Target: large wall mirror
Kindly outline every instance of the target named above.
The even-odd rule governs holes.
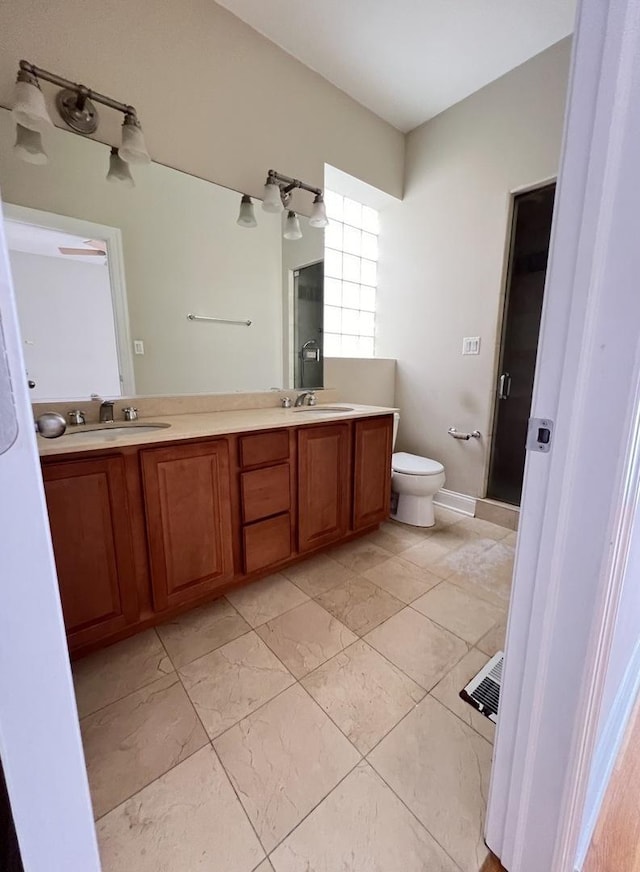
[[[27,368],[34,401],[85,399],[93,393],[103,397],[266,390],[293,387],[322,387],[323,232],[300,217],[303,235],[299,240],[283,240],[282,217],[257,210],[257,228],[237,226],[240,193],[155,163],[135,169],[135,188],[106,182],[109,148],[100,143],[57,129],[47,134],[48,165],[34,166],[22,162],[11,152],[16,130],[9,111],[0,109],[0,185],[5,208],[5,222]]]

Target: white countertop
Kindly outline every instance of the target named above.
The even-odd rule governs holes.
[[[127,447],[160,445],[164,443],[287,427],[324,423],[389,414],[398,411],[393,408],[344,403],[330,403],[330,409],[342,408],[346,411],[325,411],[322,405],[287,409],[277,407],[138,418],[135,425],[166,424],[170,426],[150,432],[136,432],[136,427],[123,421],[117,421],[110,425],[68,426],[65,435],[54,439],[46,439],[38,435],[37,439],[40,456],[49,456],[73,453],[112,450]],[[98,438],[97,432],[89,441],[76,434],[88,431],[95,431],[99,428],[105,439]],[[109,428],[131,427],[131,434],[109,434]]]

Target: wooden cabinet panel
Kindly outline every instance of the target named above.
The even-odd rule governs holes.
[[[287,429],[254,434],[240,437],[240,460],[242,467],[246,467],[278,462],[289,459],[289,434]]]
[[[347,422],[299,429],[298,436],[298,546],[301,553],[341,539],[347,533],[349,524],[349,510],[351,498],[349,437],[350,426]]]
[[[388,517],[390,506],[391,465],[393,419],[388,416],[383,418],[362,419],[355,422],[354,473],[353,529],[357,530],[380,523]]]
[[[193,599],[231,580],[234,575],[228,447],[226,439],[211,442],[146,450],[141,451],[154,606],[161,609]]]
[[[277,466],[246,472],[241,475],[241,485],[243,521],[247,523],[278,514],[289,510],[291,501],[290,488],[290,473],[288,464],[282,464]]]
[[[288,558],[291,553],[291,526],[289,513],[243,527],[244,543],[244,558],[245,572],[250,573],[267,567]]]
[[[100,640],[134,622],[138,616],[135,572],[123,457],[118,456],[101,459],[48,463],[43,466],[43,477],[63,611],[70,646]]]

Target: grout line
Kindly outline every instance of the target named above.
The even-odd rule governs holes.
[[[478,736],[486,741],[491,745],[492,749],[494,748],[494,742],[488,739],[470,723],[464,720],[459,714],[449,707],[446,703],[434,696],[433,691],[430,691],[428,695],[446,709],[449,713],[453,715],[464,724],[475,732]],[[481,713],[474,710],[470,705],[470,710],[475,712],[482,717],[484,717]],[[494,723],[487,718],[486,720],[490,723]],[[494,728],[497,724],[493,724]]]

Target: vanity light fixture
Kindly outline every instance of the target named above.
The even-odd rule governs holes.
[[[314,199],[312,211],[309,221],[310,226],[318,228],[323,228],[327,227],[329,223],[327,218],[326,209],[322,193],[318,193]]]
[[[16,126],[16,139],[13,149],[16,155],[26,162],[38,165],[42,165],[48,163],[48,157],[42,145],[42,137],[40,132],[26,127],[18,123]]]
[[[109,169],[106,177],[107,181],[114,183],[121,183],[129,187],[134,187],[135,183],[129,167],[128,163],[122,159],[117,148],[113,146],[110,153]]]
[[[285,224],[283,235],[284,238],[290,240],[297,240],[303,237],[298,217],[294,211],[290,210],[289,209]]]
[[[255,215],[254,207],[251,198],[247,195],[242,195],[238,217],[236,223],[241,226],[244,227],[252,228],[257,226],[257,221]]]
[[[95,103],[99,103],[124,114],[121,145],[114,156],[127,163],[150,163],[150,158],[135,108],[40,68],[21,59],[17,77],[12,114],[18,126],[15,151],[23,159],[33,163],[46,163],[46,157],[41,141],[26,134],[23,129],[39,134],[53,125],[47,110],[39,80],[50,82],[60,89],[56,96],[56,107],[59,115],[70,129],[83,135],[90,135],[98,129],[99,117]],[[110,157],[109,180],[123,181],[112,168],[114,155],[112,150]]]

